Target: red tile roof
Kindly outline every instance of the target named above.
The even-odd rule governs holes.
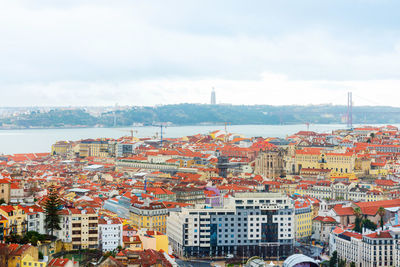
[[[349,237],[353,237],[357,239],[362,239],[362,234],[354,232],[346,232],[342,233],[342,234]]]
[[[314,218],[313,221],[320,221],[324,223],[337,223],[335,219],[329,216],[318,216]]]
[[[342,216],[350,215],[354,215],[353,208],[351,207],[343,207],[343,205],[342,204],[339,204],[335,205],[333,209],[337,215]]]
[[[69,262],[70,261],[69,259],[55,258],[53,259],[49,262],[47,266],[52,267],[62,267],[66,266]]]
[[[400,207],[400,199],[395,199],[391,200],[386,200],[370,202],[359,202],[354,204],[358,206],[359,206],[361,210],[364,215],[370,215],[374,216],[376,215],[379,208],[381,207],[385,208],[394,207]]]
[[[392,237],[389,231],[384,231],[378,232],[379,231],[366,235],[366,237],[373,238],[379,238],[379,239],[383,238],[387,238],[391,239]]]

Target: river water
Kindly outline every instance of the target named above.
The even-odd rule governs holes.
[[[129,130],[132,129],[136,131],[135,136],[140,137],[151,137],[161,130],[157,127],[150,127],[108,128],[84,128],[62,129],[39,129],[17,130],[0,130],[0,154],[28,153],[43,152],[50,152],[52,143],[62,140],[78,140],[88,138],[99,138],[103,137],[116,138],[123,136],[130,136]],[[228,132],[242,134],[248,137],[258,136],[269,137],[285,137],[302,130],[307,130],[307,126],[302,123],[297,125],[228,125]],[[172,126],[163,129],[164,137],[178,137],[190,135],[194,135],[200,133],[205,134],[215,130],[224,130],[224,125],[217,126],[215,125],[209,126],[198,125],[194,126]],[[330,132],[335,129],[345,128],[344,124],[331,124],[327,125],[321,124],[308,126],[310,131],[325,132]]]

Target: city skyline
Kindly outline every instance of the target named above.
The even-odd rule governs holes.
[[[314,0],[297,2],[293,1],[255,1],[252,6],[240,1],[204,1],[200,3],[184,1],[145,3],[137,1],[121,1],[111,4],[105,1],[70,1],[66,4],[42,0],[34,4],[21,0],[9,2],[2,1],[0,31],[5,41],[0,44],[0,56],[2,60],[0,84],[2,95],[0,106],[108,106],[116,104],[152,106],[162,104],[191,103],[208,103],[210,87],[218,88],[218,95],[222,103],[241,104],[267,104],[276,105],[333,103],[344,104],[347,91],[354,92],[355,105],[381,105],[400,106],[394,96],[398,96],[400,60],[400,42],[398,38],[399,25],[396,12],[400,4],[396,1],[348,1],[322,2]]]

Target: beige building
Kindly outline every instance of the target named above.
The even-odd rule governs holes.
[[[109,142],[105,139],[96,140],[90,139],[86,139],[88,140],[84,140],[80,141],[79,146],[79,156],[82,157],[108,157],[110,154],[110,147]]]
[[[10,181],[6,179],[0,179],[0,199],[2,199],[6,202],[4,203],[9,203],[10,201]]]
[[[93,249],[98,247],[98,213],[91,208],[85,209],[70,209],[71,214],[72,230],[72,249]]]
[[[255,161],[255,174],[270,178],[279,177],[285,174],[284,169],[284,150],[276,148],[271,150],[261,151],[258,155]]]

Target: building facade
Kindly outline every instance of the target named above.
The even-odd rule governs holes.
[[[258,175],[262,175],[269,178],[279,177],[285,174],[284,167],[284,151],[281,149],[276,148],[276,149],[267,150],[259,153],[255,161],[255,169],[254,173]]]
[[[162,202],[156,201],[152,202],[146,198],[143,203],[134,203],[130,209],[130,218],[133,223],[133,226],[139,229],[144,228],[149,230],[158,231],[165,233],[166,231],[166,219],[168,215],[168,210]]]
[[[112,251],[118,248],[118,246],[123,246],[123,226],[122,221],[118,218],[100,218],[99,221],[99,243],[103,252],[110,251]]]
[[[172,212],[168,218],[167,227],[167,233],[171,246],[176,254],[186,258],[198,258],[210,256],[215,257],[224,257],[230,254],[249,257],[257,255],[262,257],[273,258],[285,257],[293,253],[293,244],[295,237],[295,222],[293,201],[287,197],[277,193],[256,192],[254,193],[238,193],[227,199],[223,207],[217,208],[204,205],[188,208],[184,208],[180,211]]]

